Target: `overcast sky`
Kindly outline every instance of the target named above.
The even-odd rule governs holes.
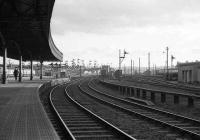
[[[108,64],[112,63],[113,66],[118,66],[118,53],[119,49],[125,49],[129,54],[122,65],[130,65],[130,59],[135,59],[135,65],[138,65],[138,58],[141,57],[141,66],[147,66],[148,61],[148,52],[151,52],[151,65],[156,64],[157,66],[165,64],[166,56],[162,51],[166,51],[166,46],[169,46],[169,55],[174,55],[176,59],[175,58],[174,65],[178,61],[182,62],[200,60],[200,0],[56,0],[51,21],[51,28],[54,41],[57,46],[64,54],[64,59],[69,61],[75,58],[83,59],[87,62],[90,60],[96,60],[100,64]]]

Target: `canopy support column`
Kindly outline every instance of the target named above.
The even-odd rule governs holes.
[[[23,81],[22,80],[22,56],[20,54],[19,63],[19,82]]]
[[[31,70],[30,75],[30,80],[33,80],[33,60],[31,58],[30,66]]]
[[[40,61],[40,79],[44,78],[42,77],[43,75],[42,76],[43,70],[42,69],[43,65],[43,61]]]
[[[2,80],[2,84],[6,84],[7,82],[7,65],[6,61],[7,57],[7,48],[5,48],[7,47],[3,48],[4,53],[3,58],[3,71]]]

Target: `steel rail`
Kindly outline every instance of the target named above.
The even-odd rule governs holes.
[[[81,91],[94,99],[95,99],[103,103],[118,109],[120,109],[120,110],[125,112],[129,114],[134,114],[138,116],[143,117],[145,119],[147,119],[157,123],[161,124],[165,126],[167,126],[175,130],[177,130],[182,133],[186,133],[192,137],[194,139],[200,139],[200,135],[191,131],[184,129],[168,123],[158,119],[150,117],[141,113],[139,113],[135,111],[122,107],[113,103],[111,103],[102,99],[99,98],[93,95],[92,95],[84,90],[82,88],[80,84],[79,86],[78,86]]]
[[[195,119],[191,118],[181,115],[166,111],[151,107],[147,105],[142,104],[134,102],[132,102],[128,100],[116,97],[115,97],[111,95],[106,94],[96,89],[91,86],[91,80],[88,84],[88,87],[96,92],[98,92],[98,93],[113,99],[118,100],[125,103],[132,105],[137,105],[135,106],[141,107],[145,109],[152,110],[150,111],[154,111],[167,115],[172,115],[174,117],[185,120],[195,123],[199,123],[200,125],[200,121]]]
[[[58,119],[58,120],[62,125],[65,130],[69,140],[77,140],[75,138],[69,129],[60,115],[57,110],[53,103],[52,98],[53,91],[58,87],[61,85],[58,85],[54,87],[51,91],[49,96],[50,104],[54,112]]]
[[[119,138],[123,138],[125,140],[137,140],[131,136],[118,128],[113,125],[102,118],[95,114],[91,111],[86,108],[82,105],[73,99],[69,94],[67,90],[68,89],[70,85],[65,88],[65,93],[68,98],[80,108],[86,112],[100,122],[110,128],[116,133],[121,137]]]
[[[85,112],[86,112],[96,120],[105,126],[110,128],[115,136],[117,132],[117,136],[118,135],[120,139],[129,140],[136,140],[136,139],[124,132],[119,129],[106,121],[95,114],[93,113],[89,110],[81,105],[77,102],[71,97],[69,95],[67,91],[67,90],[72,84],[72,83],[67,86],[66,86],[65,90],[65,94],[76,107],[80,108]],[[76,138],[72,133],[70,130],[70,126],[69,128],[63,119],[62,120],[62,115],[60,115],[58,110],[57,110],[55,105],[54,105],[52,97],[53,93],[55,90],[57,88],[62,85],[58,85],[56,86],[51,90],[49,98],[50,100],[51,105],[55,113],[58,118],[58,119],[64,127],[64,129],[65,129],[68,136],[68,139],[72,140],[76,140]]]

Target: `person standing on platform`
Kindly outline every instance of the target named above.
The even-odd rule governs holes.
[[[19,73],[17,68],[15,68],[14,73],[15,80],[17,80],[18,74]]]

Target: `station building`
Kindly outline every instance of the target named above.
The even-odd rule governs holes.
[[[200,62],[196,61],[198,62],[193,62],[179,63],[177,64],[178,68],[178,80],[179,82],[190,83],[200,83]]]

